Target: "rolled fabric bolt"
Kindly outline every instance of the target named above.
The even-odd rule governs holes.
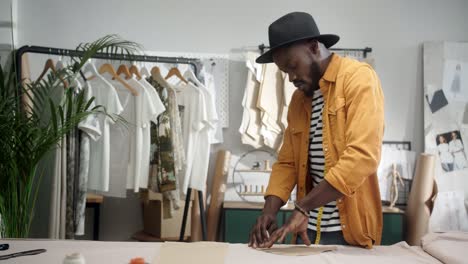
[[[245,191],[243,192],[247,193],[248,191],[248,187],[249,186],[245,185],[244,186]]]
[[[258,185],[255,185],[255,193],[258,193]]]
[[[252,185],[250,185],[249,188],[249,192],[252,193],[253,191]]]
[[[264,191],[264,185],[262,185],[261,188],[261,192],[263,195]]]

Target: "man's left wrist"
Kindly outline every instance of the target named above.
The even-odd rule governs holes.
[[[299,202],[295,202],[294,204],[295,206],[295,210],[307,217],[310,217],[309,210],[308,210],[302,206],[301,206]]]

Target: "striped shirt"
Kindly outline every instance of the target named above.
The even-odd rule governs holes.
[[[325,161],[322,142],[323,141],[322,134],[322,115],[324,104],[324,100],[321,91],[319,90],[314,92],[312,103],[312,111],[310,125],[309,163],[309,168],[313,183],[313,186],[318,185],[324,178]],[[321,224],[321,232],[329,232],[340,231],[341,228],[338,209],[336,205],[336,201],[334,201],[324,206]],[[310,215],[308,228],[315,231],[317,230],[317,220],[319,208],[310,211]]]

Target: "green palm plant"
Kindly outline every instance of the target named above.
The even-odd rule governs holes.
[[[132,55],[141,48],[138,44],[121,39],[115,35],[109,35],[90,43],[80,44],[76,50],[83,52],[83,56],[71,58],[74,63],[55,72],[50,72],[45,79],[25,85],[16,80],[16,74],[13,70],[5,71],[0,67],[0,231],[1,237],[14,237],[21,238],[28,237],[31,224],[33,219],[39,184],[42,173],[38,168],[38,164],[46,154],[56,148],[60,141],[77,126],[80,121],[93,114],[103,114],[108,115],[105,108],[98,105],[91,108],[94,98],[86,99],[84,92],[77,89],[73,84],[77,78],[81,78],[80,71],[87,61],[97,53],[103,52],[113,54],[125,54]],[[58,101],[53,95],[58,91],[63,94]],[[70,84],[66,90],[62,85],[64,81]],[[123,121],[119,116],[112,116],[112,118]],[[29,100],[22,100],[25,96]]]

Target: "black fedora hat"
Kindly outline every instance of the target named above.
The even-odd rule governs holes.
[[[265,53],[256,59],[256,62],[261,64],[273,62],[272,54],[277,49],[301,40],[311,39],[315,39],[324,44],[328,48],[332,46],[338,42],[339,36],[332,34],[320,34],[319,30],[313,18],[310,14],[302,12],[294,12],[286,15],[273,22],[269,27],[269,35],[270,49]]]

